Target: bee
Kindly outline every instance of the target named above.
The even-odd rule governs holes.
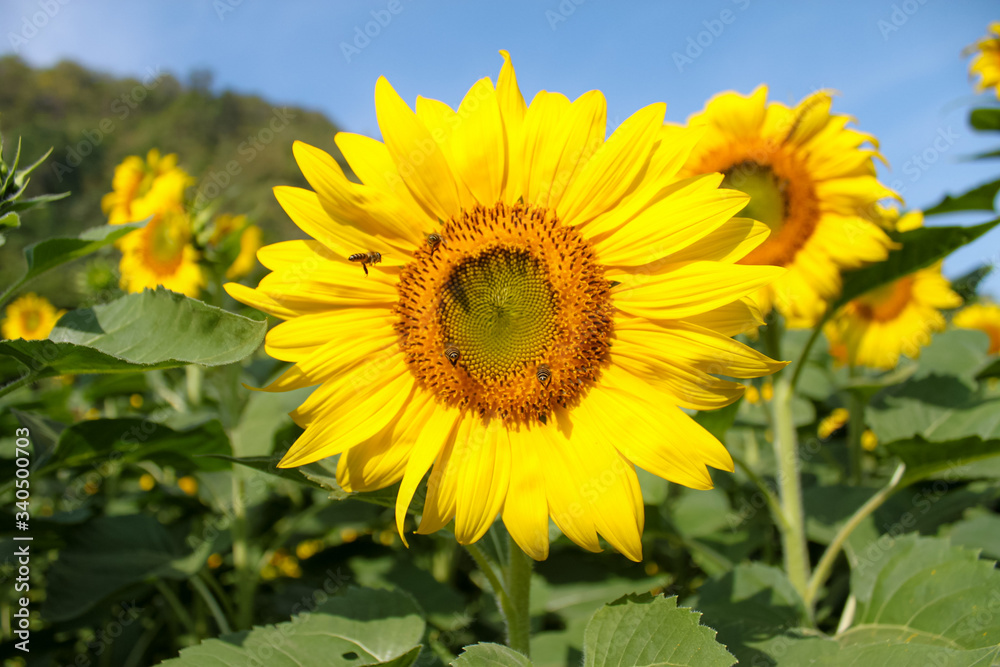
[[[431,247],[431,255],[435,253],[443,240],[440,234],[434,232],[426,235],[426,243]]]
[[[373,265],[382,262],[382,254],[378,252],[370,251],[365,253],[356,253],[349,256],[348,260],[352,262],[360,262],[364,270],[365,275],[368,276],[368,265]]]
[[[457,347],[453,346],[449,346],[444,350],[444,354],[454,367],[458,361],[460,356],[460,352]]]
[[[540,364],[537,369],[536,374],[537,379],[543,386],[547,386],[551,379],[551,371],[548,366],[544,364]]]

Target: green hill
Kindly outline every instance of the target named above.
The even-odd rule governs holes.
[[[51,146],[54,154],[33,174],[28,193],[72,191],[71,197],[25,214],[21,228],[11,232],[0,252],[0,284],[6,284],[22,269],[21,248],[52,234],[69,235],[106,222],[99,199],[110,190],[114,167],[127,155],[144,155],[151,148],[179,155],[180,165],[199,180],[194,191],[197,205],[218,204],[220,212],[245,213],[264,228],[266,240],[302,237],[275,201],[270,188],[280,184],[307,186],[293,159],[291,144],[297,139],[334,151],[335,125],[321,113],[274,103],[259,97],[228,92],[214,93],[209,88],[210,74],[194,72],[184,84],[169,73],[150,69],[139,79],[115,77],[91,71],[73,62],[61,62],[48,69],[34,69],[15,56],[0,57],[0,126],[5,138],[5,157],[12,160],[18,136],[22,139],[22,162],[27,165]],[[73,305],[76,295],[66,290],[66,276],[52,276],[28,287],[47,294],[63,305]]]

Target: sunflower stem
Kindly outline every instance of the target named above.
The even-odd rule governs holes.
[[[530,658],[530,584],[532,569],[532,560],[510,537],[509,542],[509,556],[510,562],[507,574],[507,589],[511,601],[512,613],[508,618],[508,645],[515,650]]]
[[[37,379],[38,373],[33,371],[1,387],[0,388],[0,397],[8,394],[22,387],[30,384]]]
[[[852,485],[860,484],[862,476],[862,437],[865,426],[865,413],[866,405],[864,399],[857,392],[848,391],[848,409],[849,413],[848,430],[848,452],[849,480]],[[855,375],[853,366],[851,368],[851,377]]]
[[[810,567],[805,529],[804,513],[799,465],[799,457],[796,428],[793,421],[792,408],[793,397],[791,376],[783,372],[774,385],[774,395],[771,403],[774,432],[774,443],[776,460],[778,464],[778,482],[782,508],[785,520],[784,525],[779,524],[782,534],[783,554],[785,569],[790,581],[804,600],[806,596]]]

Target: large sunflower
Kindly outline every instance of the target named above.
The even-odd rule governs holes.
[[[944,330],[946,322],[940,310],[958,307],[962,302],[961,297],[951,290],[949,281],[941,274],[942,263],[938,262],[930,267],[922,269],[863,295],[849,302],[835,314],[825,326],[824,331],[830,343],[831,354],[839,363],[888,370],[894,368],[903,354],[913,359],[919,358],[921,348],[930,343],[932,333]],[[898,210],[876,207],[875,216],[887,228],[906,231],[923,226],[923,217],[920,212],[912,211],[900,217]]]
[[[840,271],[885,259],[892,244],[888,236],[868,218],[876,201],[894,194],[877,180],[873,160],[879,154],[873,137],[846,127],[850,116],[830,114],[831,95],[823,90],[808,97],[793,109],[778,102],[767,103],[767,86],[760,86],[747,98],[731,91],[717,96],[689,120],[689,126],[704,133],[682,172],[691,175],[716,172],[726,175],[722,185],[742,190],[752,197],[742,214],[766,224],[771,230],[771,237],[741,260],[743,264],[785,265],[789,270],[785,276],[760,292],[758,298],[764,312],[776,305],[792,327],[812,327],[841,289]]]
[[[457,541],[470,544],[482,536],[499,513],[517,543],[536,560],[547,557],[549,516],[570,540],[598,552],[600,535],[629,558],[640,560],[643,505],[634,466],[696,489],[713,485],[706,466],[732,471],[732,460],[722,445],[680,409],[716,409],[739,398],[743,386],[714,376],[758,377],[783,366],[729,337],[760,325],[759,312],[745,297],[784,272],[781,268],[735,264],[767,236],[766,226],[731,216],[747,203],[745,194],[719,189],[721,174],[679,180],[676,174],[690,147],[685,133],[663,127],[664,104],[654,104],[633,114],[605,141],[605,99],[595,90],[572,102],[561,94],[541,92],[526,107],[507,53],[495,88],[488,77],[475,83],[456,112],[442,102],[418,97],[415,114],[383,77],[376,84],[375,103],[384,142],[340,132],[335,141],[361,183],[350,181],[330,154],[299,142],[294,155],[314,191],[279,186],[274,192],[288,215],[315,240],[281,242],[259,250],[260,263],[272,271],[255,289],[228,283],[233,297],[287,321],[268,332],[267,353],[295,364],[268,388],[271,392],[320,385],[291,416],[305,431],[280,461],[285,468],[339,454],[338,481],[348,490],[373,490],[401,481],[395,512],[401,536],[408,506],[422,478],[432,466],[418,533],[437,531],[453,520]]]
[[[975,84],[977,91],[981,92],[993,87],[996,95],[1000,98],[1000,22],[992,22],[989,26],[990,36],[980,39],[970,51],[978,53],[970,64],[970,76],[976,75],[977,79]]]

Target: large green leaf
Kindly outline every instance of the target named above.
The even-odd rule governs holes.
[[[968,548],[981,549],[984,556],[1000,560],[1000,515],[992,513],[984,513],[961,520],[948,527],[947,536],[953,544]]]
[[[946,195],[942,201],[930,208],[924,211],[924,215],[931,216],[944,213],[973,210],[992,211],[997,193],[1000,189],[1000,179],[976,187],[959,195]]]
[[[176,367],[191,363],[212,366],[236,362],[251,354],[262,341],[266,328],[266,322],[250,319],[161,288],[125,296],[110,303],[73,311],[63,316],[47,340],[35,341],[16,340],[0,342],[0,355],[13,357],[41,377],[69,373],[108,373]]]
[[[843,646],[902,642],[937,646],[953,649],[978,649],[1000,646],[1000,574],[992,561],[980,559],[977,551],[952,546],[947,539],[922,537],[910,535],[890,542],[888,548],[860,561],[852,574],[852,591],[858,603],[853,625],[837,638]]]
[[[1000,654],[1000,649],[992,648],[965,650],[915,643],[896,643],[876,645],[842,646],[835,641],[810,637],[801,632],[792,631],[768,646],[768,652],[751,664],[781,667],[902,667],[990,667]]]
[[[47,573],[46,595],[42,608],[42,616],[51,621],[72,619],[84,613],[109,596],[129,586],[156,578],[187,579],[202,567],[213,546],[208,540],[196,551],[187,551],[182,547],[180,539],[149,514],[136,514],[123,516],[101,517],[67,528],[65,536],[66,544]]]
[[[661,666],[728,667],[736,663],[735,659],[715,638],[715,631],[699,624],[700,614],[690,609],[677,607],[676,597],[666,598],[646,594],[625,596],[607,605],[596,613],[588,625],[584,636],[584,667],[648,667]]]
[[[968,227],[924,227],[900,234],[898,239],[902,246],[890,252],[886,260],[862,269],[844,273],[842,294],[832,307],[834,311],[853,299],[871,290],[896,280],[928,266],[945,257],[955,250],[975,240],[996,226],[1000,219]]]
[[[450,663],[453,667],[531,667],[533,663],[522,654],[505,646],[491,643],[482,643],[464,647],[462,654],[455,660]]]
[[[214,420],[188,430],[178,431],[153,421],[134,418],[87,420],[70,426],[60,435],[52,465],[60,467],[77,467],[112,460],[120,464],[147,460],[181,469],[221,470],[229,467],[227,461],[215,455],[227,455],[230,451],[229,439],[220,422]]]
[[[424,631],[424,623],[416,603],[407,595],[396,591],[349,588],[344,594],[328,600],[313,611],[293,617],[289,622],[266,626],[205,641],[199,645],[181,650],[179,657],[160,663],[165,667],[245,667],[249,665],[266,665],[270,667],[359,667],[375,665],[406,667],[415,664],[421,650],[420,641]]]
[[[719,578],[708,581],[701,588],[694,606],[703,612],[705,622],[718,629],[719,639],[744,664],[769,664],[759,661],[771,641],[784,637],[786,630],[802,625],[805,617],[803,602],[781,569],[758,563],[739,564],[730,572]]]

